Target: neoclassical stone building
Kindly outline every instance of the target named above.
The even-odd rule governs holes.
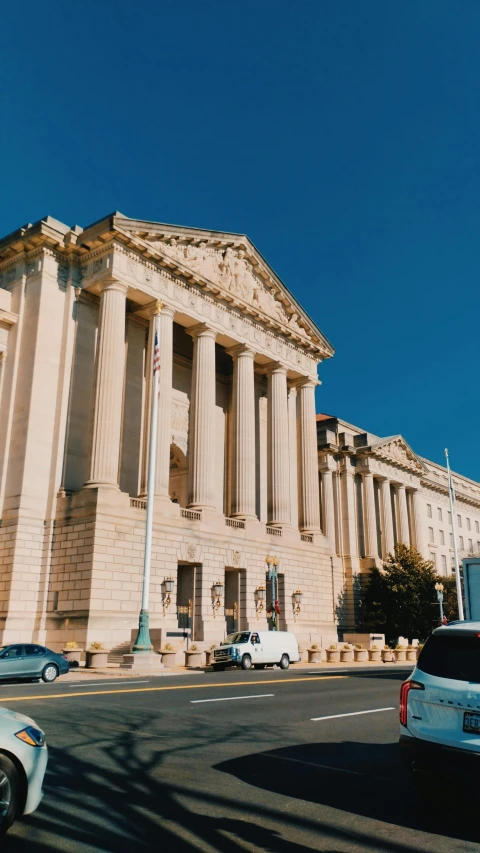
[[[278,556],[281,627],[294,631],[301,640],[328,643],[356,621],[356,595],[364,574],[399,541],[412,542],[427,556],[435,553],[438,571],[451,569],[445,469],[417,457],[400,436],[384,440],[314,410],[318,365],[334,353],[329,343],[246,236],[131,220],[117,212],[86,228],[71,228],[50,217],[22,228],[0,241],[0,642],[33,639],[58,648],[68,639],[126,648],[137,625],[141,594],[153,339],[153,313],[160,299],[160,383],[150,619],[155,646],[168,640],[180,646],[186,633],[206,646],[234,628],[267,627],[265,598],[271,598],[264,557]],[[465,531],[465,548],[479,549],[480,487],[456,475],[459,508]]]

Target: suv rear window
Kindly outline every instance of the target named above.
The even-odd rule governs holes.
[[[450,634],[440,634],[429,637],[420,655],[417,666],[421,671],[434,676],[450,679],[480,683],[480,638],[475,635],[467,635],[463,636]]]

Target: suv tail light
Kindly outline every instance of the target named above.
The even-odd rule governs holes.
[[[407,711],[408,695],[411,690],[424,690],[425,688],[423,684],[412,680],[408,680],[402,684],[400,694],[400,703],[399,716],[401,725],[405,727],[407,726]]]

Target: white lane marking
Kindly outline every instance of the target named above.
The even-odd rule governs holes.
[[[209,702],[232,701],[242,700],[247,699],[254,699],[272,697],[275,695],[273,694],[255,694],[257,695],[243,696],[233,696],[217,698],[212,699],[194,700],[190,700],[190,704],[197,704]]]
[[[150,682],[147,680],[135,681],[131,681],[130,678],[127,682],[123,681],[119,681],[113,682],[109,681],[103,682],[94,682],[78,684],[71,684],[67,685],[71,688],[74,687],[86,687],[106,685],[130,684],[135,684],[133,685],[148,683]]]
[[[311,718],[311,721],[319,721],[352,716],[368,714],[381,712],[395,710],[397,709],[394,707],[388,707],[384,708],[381,708],[341,714],[323,716],[315,718]]]

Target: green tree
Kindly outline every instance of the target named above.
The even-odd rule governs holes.
[[[458,620],[458,606],[456,586],[456,579],[455,574],[448,575],[450,576],[438,578],[439,582],[443,584],[444,588],[443,599],[443,609],[448,621]],[[460,571],[462,593],[463,595],[463,571],[461,566]]]
[[[432,562],[424,560],[417,550],[397,543],[394,554],[390,554],[384,563],[383,570],[373,569],[366,585],[362,608],[362,623],[385,634],[388,643],[401,635],[410,638],[426,639],[438,620],[438,607],[435,589],[437,579]]]

